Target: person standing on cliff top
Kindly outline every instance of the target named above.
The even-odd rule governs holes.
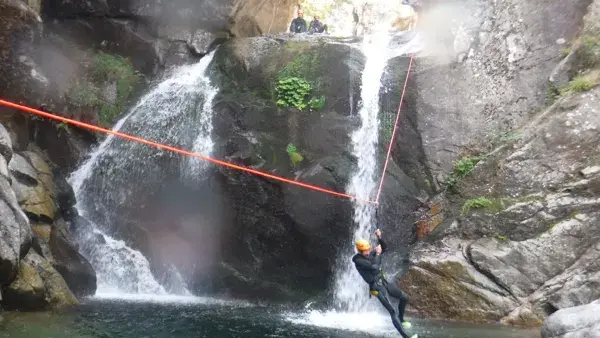
[[[393,283],[388,283],[383,274],[381,268],[381,254],[387,251],[387,244],[382,238],[382,233],[379,229],[375,231],[378,241],[378,245],[373,252],[369,241],[362,239],[356,240],[356,248],[358,252],[352,258],[356,268],[364,281],[369,284],[370,294],[377,297],[378,299],[390,314],[394,326],[403,338],[419,338],[416,334],[410,337],[402,329],[411,327],[410,323],[404,320],[404,314],[405,308],[408,303],[408,296]],[[398,310],[397,314],[389,299],[390,296],[399,299]]]
[[[303,33],[307,32],[307,24],[303,17],[303,12],[300,8],[297,13],[298,13],[298,17],[293,20],[290,26],[290,32],[293,33]]]

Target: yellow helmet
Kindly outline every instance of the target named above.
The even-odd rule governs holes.
[[[356,241],[356,249],[359,251],[365,251],[370,250],[371,246],[368,240],[360,239]]]

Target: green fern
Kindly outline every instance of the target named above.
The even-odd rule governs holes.
[[[462,210],[461,210],[463,215],[467,213],[472,209],[479,209],[491,207],[493,204],[493,202],[487,198],[483,197],[479,197],[477,198],[471,199],[466,201],[463,205]]]

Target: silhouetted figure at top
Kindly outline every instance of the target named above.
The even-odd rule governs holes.
[[[319,21],[319,17],[315,15],[309,26],[309,32],[312,33],[328,33],[328,29],[327,25]]]
[[[290,26],[290,32],[293,33],[303,33],[307,32],[307,26],[306,22],[303,17],[303,12],[302,10],[298,10],[298,17],[293,20]]]

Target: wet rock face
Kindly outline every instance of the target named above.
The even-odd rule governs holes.
[[[75,242],[69,232],[64,221],[60,220],[53,225],[48,241],[48,245],[52,256],[52,265],[60,274],[64,278],[66,283],[73,294],[78,297],[91,296],[95,294],[97,285],[97,280],[95,272],[90,262],[77,251],[77,247],[74,246]]]
[[[189,0],[178,0],[172,1],[167,4],[160,0],[144,1],[133,0],[123,1],[113,1],[75,2],[64,0],[53,0],[45,2],[46,13],[54,17],[67,19],[81,17],[126,17],[137,18],[151,23],[159,29],[184,28],[194,27],[213,32],[230,28],[234,35],[242,37],[253,36],[268,33],[285,32],[292,17],[292,12],[296,2],[288,0],[270,0],[266,1],[248,0],[230,0],[226,1],[206,0],[197,1]]]
[[[360,96],[360,77],[365,63],[359,50],[327,39],[291,40],[262,37],[247,39],[234,39],[220,47],[211,70],[215,84],[221,89],[214,101],[214,156],[270,173],[343,193],[355,167],[349,136],[358,126],[357,101]],[[285,299],[303,299],[327,291],[340,250],[350,244],[353,226],[351,202],[342,198],[219,167],[214,173],[212,192],[218,191],[222,206],[219,260],[208,272],[199,271],[194,278],[196,288],[220,294],[252,298]],[[395,220],[406,218],[415,202],[416,189],[410,179],[392,161],[388,180],[382,197],[386,211],[380,222],[388,225],[390,236],[403,232],[402,226],[391,227]],[[274,92],[279,80],[291,77],[303,79],[311,84],[310,97],[324,97],[326,102],[321,107],[299,109],[277,106]],[[290,143],[303,160],[295,164],[287,151]],[[380,162],[385,155],[382,150]]]
[[[445,236],[437,245],[423,244],[413,255],[413,265],[403,280],[403,284],[412,296],[415,308],[421,312],[443,317],[474,320],[502,320],[507,323],[537,325],[548,315],[557,310],[590,303],[600,297],[600,291],[594,285],[600,284],[600,227],[600,198],[598,160],[600,153],[597,142],[600,135],[600,89],[596,88],[588,92],[568,94],[520,130],[517,140],[509,142],[480,162],[470,175],[461,182],[460,194],[464,205],[477,198],[486,198],[488,203],[470,210],[464,208],[456,221],[436,236]],[[490,313],[485,302],[475,307],[471,318],[465,318],[449,309],[423,305],[439,296],[448,303],[458,300],[456,293],[464,288],[464,269],[475,269],[486,282],[496,288],[483,287],[472,279],[468,282],[470,290],[493,304],[500,301],[505,307],[495,306],[495,312]],[[431,275],[440,279],[438,286],[423,288],[413,281]],[[459,258],[459,268],[444,271],[448,255]],[[440,293],[440,289],[452,291]]]
[[[55,218],[54,187],[52,179],[52,172],[48,165],[36,154],[32,152],[26,152],[22,154],[15,154],[9,165],[9,168],[13,176],[13,186],[19,203],[24,211],[29,215],[36,220],[42,220],[52,222]]]
[[[34,42],[41,36],[42,21],[37,13],[23,2],[18,0],[1,0],[0,5],[0,64],[0,77],[1,81],[0,88],[4,99],[12,99],[44,93],[49,83],[30,56],[34,46]]]
[[[197,56],[203,56],[218,43],[231,36],[246,37],[286,31],[296,2],[289,0],[280,1],[236,0],[223,1],[207,0],[200,1],[178,0],[166,4],[159,0],[141,1],[77,2],[58,0],[44,2],[45,17],[59,20],[53,27],[58,30],[72,35],[86,44],[92,43],[96,46],[114,53],[131,57],[136,67],[148,74],[156,72],[160,67],[177,65],[195,60]]]
[[[0,125],[0,142],[3,146],[2,156],[0,156],[0,211],[1,215],[0,232],[0,270],[0,286],[8,283],[14,279],[17,272],[19,259],[25,255],[29,250],[31,243],[31,232],[27,218],[23,212],[19,207],[15,193],[11,188],[11,178],[8,167],[8,162],[13,160],[13,155],[11,143],[9,135],[4,126]]]
[[[501,133],[522,125],[546,102],[548,91],[547,79],[563,57],[562,51],[568,47],[567,43],[575,39],[590,0],[581,0],[565,2],[542,3],[535,1],[508,1],[492,3],[472,0],[449,2],[437,1],[422,1],[423,8],[419,10],[419,28],[425,41],[425,47],[416,60],[408,92],[416,112],[411,128],[417,132],[422,140],[423,152],[427,169],[432,171],[431,184],[436,185],[436,175],[452,171],[452,162],[474,145],[484,144]],[[401,132],[398,141],[398,152],[411,147],[412,140],[409,132],[407,140]]]
[[[0,232],[0,285],[3,295],[0,303],[5,309],[22,310],[36,310],[61,308],[79,303],[73,293],[78,296],[94,294],[96,287],[95,273],[89,262],[78,253],[60,215],[70,215],[74,202],[60,178],[56,180],[48,161],[40,150],[34,146],[30,146],[30,150],[14,152],[10,138],[10,133],[0,124],[0,142],[2,153],[0,160]]]
[[[338,191],[344,191],[354,161],[347,151],[350,131],[357,126],[355,118],[349,115],[353,104],[348,99],[349,91],[358,95],[362,56],[348,47],[310,41],[280,41],[270,38],[234,39],[223,46],[214,57],[213,79],[220,90],[215,100],[214,125],[215,157],[252,167],[259,170]],[[301,299],[326,290],[338,249],[349,236],[351,204],[343,199],[224,168],[219,168],[213,172],[214,185],[218,181],[218,196],[221,206],[220,260],[209,271],[194,277],[197,287],[217,293],[250,298],[289,299]],[[310,95],[326,97],[325,105],[317,109],[300,111],[276,106],[276,99],[270,94],[275,87],[280,73],[309,80],[314,87]],[[287,145],[292,143],[303,160],[292,164]]]
[[[422,185],[439,192],[448,187],[440,196],[446,196],[445,222],[411,253],[411,266],[400,282],[412,298],[413,310],[428,316],[474,321],[499,321],[510,324],[539,326],[546,317],[557,310],[589,303],[600,297],[597,289],[598,277],[599,210],[600,196],[598,171],[599,105],[598,72],[590,62],[583,68],[582,61],[594,56],[597,26],[597,1],[576,1],[543,5],[529,1],[485,4],[475,1],[450,4],[424,0],[420,18],[425,38],[435,39],[417,60],[409,87],[394,157],[405,171]],[[547,95],[548,79],[556,86],[565,85],[578,70],[587,70],[581,81],[591,84],[583,92],[562,90],[562,96]],[[387,68],[400,74],[406,67],[394,59]],[[384,82],[394,91],[398,90],[395,76],[388,75]],[[470,300],[462,305],[468,311],[457,313],[449,304],[463,303],[465,298]],[[541,13],[552,13],[553,27],[546,27]],[[588,43],[575,43],[568,53],[562,52],[566,42],[576,40]],[[384,104],[398,106],[390,94],[383,94]],[[457,17],[456,26],[446,25],[446,18]],[[558,99],[551,107],[540,108],[551,100]],[[431,34],[444,29],[448,34]]]
[[[79,304],[77,300],[70,290],[62,277],[52,266],[49,262],[34,252],[30,252],[19,262],[19,272],[17,278],[3,291],[3,304],[5,308],[10,309],[38,310],[45,309],[61,309]]]

